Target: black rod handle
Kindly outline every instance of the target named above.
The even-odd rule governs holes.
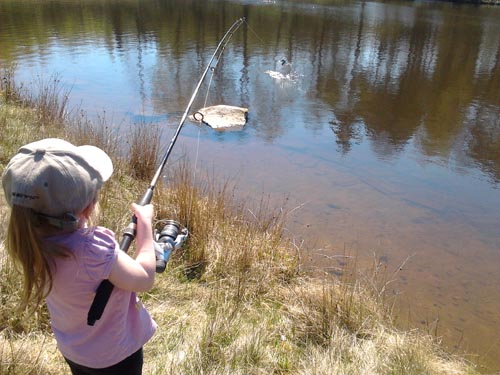
[[[113,290],[113,285],[110,281],[106,279],[101,282],[97,290],[93,301],[88,313],[87,320],[87,324],[90,326],[94,326],[95,322],[100,319],[103,313],[105,307],[108,301]]]

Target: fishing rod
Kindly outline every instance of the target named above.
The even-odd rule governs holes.
[[[179,123],[172,139],[161,161],[159,166],[142,198],[137,203],[142,206],[149,204],[152,199],[155,187],[162,172],[167,163],[169,157],[174,145],[183,126],[193,103],[204,80],[209,70],[214,71],[219,59],[223,52],[226,45],[234,33],[241,25],[245,20],[244,16],[234,22],[221,39],[218,44],[198,82]],[[103,312],[114,286],[108,279],[102,281],[98,288],[87,317],[87,324],[93,326],[97,320],[101,318]],[[127,252],[136,235],[136,231],[137,217],[133,215],[130,223],[123,233],[122,239],[120,243],[120,250]],[[217,62],[212,67],[212,63],[217,56]]]

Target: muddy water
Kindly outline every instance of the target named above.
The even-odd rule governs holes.
[[[500,302],[500,119],[500,8],[422,2],[226,1],[8,1],[0,0],[0,64],[16,63],[18,79],[35,86],[38,79],[56,76],[71,90],[71,101],[92,115],[105,112],[109,121],[117,124],[152,121],[163,127],[167,144],[209,58],[226,29],[239,17],[247,16],[247,24],[234,34],[215,72],[206,104],[225,104],[249,107],[249,122],[242,132],[217,133],[188,123],[183,130],[175,153],[236,181],[240,195],[256,197],[268,194],[276,204],[283,202],[292,210],[287,232],[311,248],[303,254],[305,267],[325,269],[337,275],[342,270],[338,255],[357,256],[361,268],[375,260],[385,267],[389,293],[396,299],[399,323],[406,327],[418,326],[440,336],[451,350],[465,351],[492,370],[500,370],[499,314]],[[281,57],[291,62],[293,79],[278,79],[266,72],[279,70]],[[206,95],[203,91],[194,106],[203,107]]]

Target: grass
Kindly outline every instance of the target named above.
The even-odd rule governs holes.
[[[188,160],[184,160],[173,170],[169,170],[168,184],[159,183],[153,199],[158,218],[177,219],[190,229],[190,237],[184,248],[174,253],[165,273],[157,275],[154,289],[140,296],[159,326],[157,333],[145,347],[145,374],[431,374],[477,374],[475,366],[462,358],[445,353],[435,338],[418,330],[400,331],[394,327],[389,306],[383,297],[383,288],[356,276],[344,279],[306,275],[300,269],[300,249],[283,234],[286,224],[286,210],[272,209],[264,198],[255,208],[235,199],[230,181],[216,181],[210,176],[195,181]],[[67,112],[65,94],[50,82],[48,88],[42,84],[40,91],[29,95],[15,82],[11,71],[4,71],[1,88],[0,121],[0,173],[20,145],[45,137],[62,137],[78,144],[95,144],[111,154],[116,171],[101,193],[101,223],[120,233],[130,219],[130,202],[136,201],[147,186],[159,156],[161,135],[159,128],[138,124],[126,143],[104,118],[91,122],[82,112]],[[45,306],[29,312],[16,313],[21,279],[1,249],[0,283],[0,374],[66,374],[68,370],[51,334]],[[8,209],[3,199],[0,204],[0,241],[4,239]]]

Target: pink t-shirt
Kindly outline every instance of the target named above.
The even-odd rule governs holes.
[[[152,337],[157,326],[134,292],[126,291],[115,287],[108,302],[101,318],[92,326],[87,325],[87,315],[100,282],[109,277],[112,266],[116,260],[119,249],[113,232],[103,227],[87,228],[64,235],[50,238],[50,240],[71,250],[71,256],[67,258],[57,258],[53,274],[53,287],[46,300],[51,320],[51,325],[60,350],[64,357],[78,364],[93,368],[102,368],[114,365],[137,351]]]

